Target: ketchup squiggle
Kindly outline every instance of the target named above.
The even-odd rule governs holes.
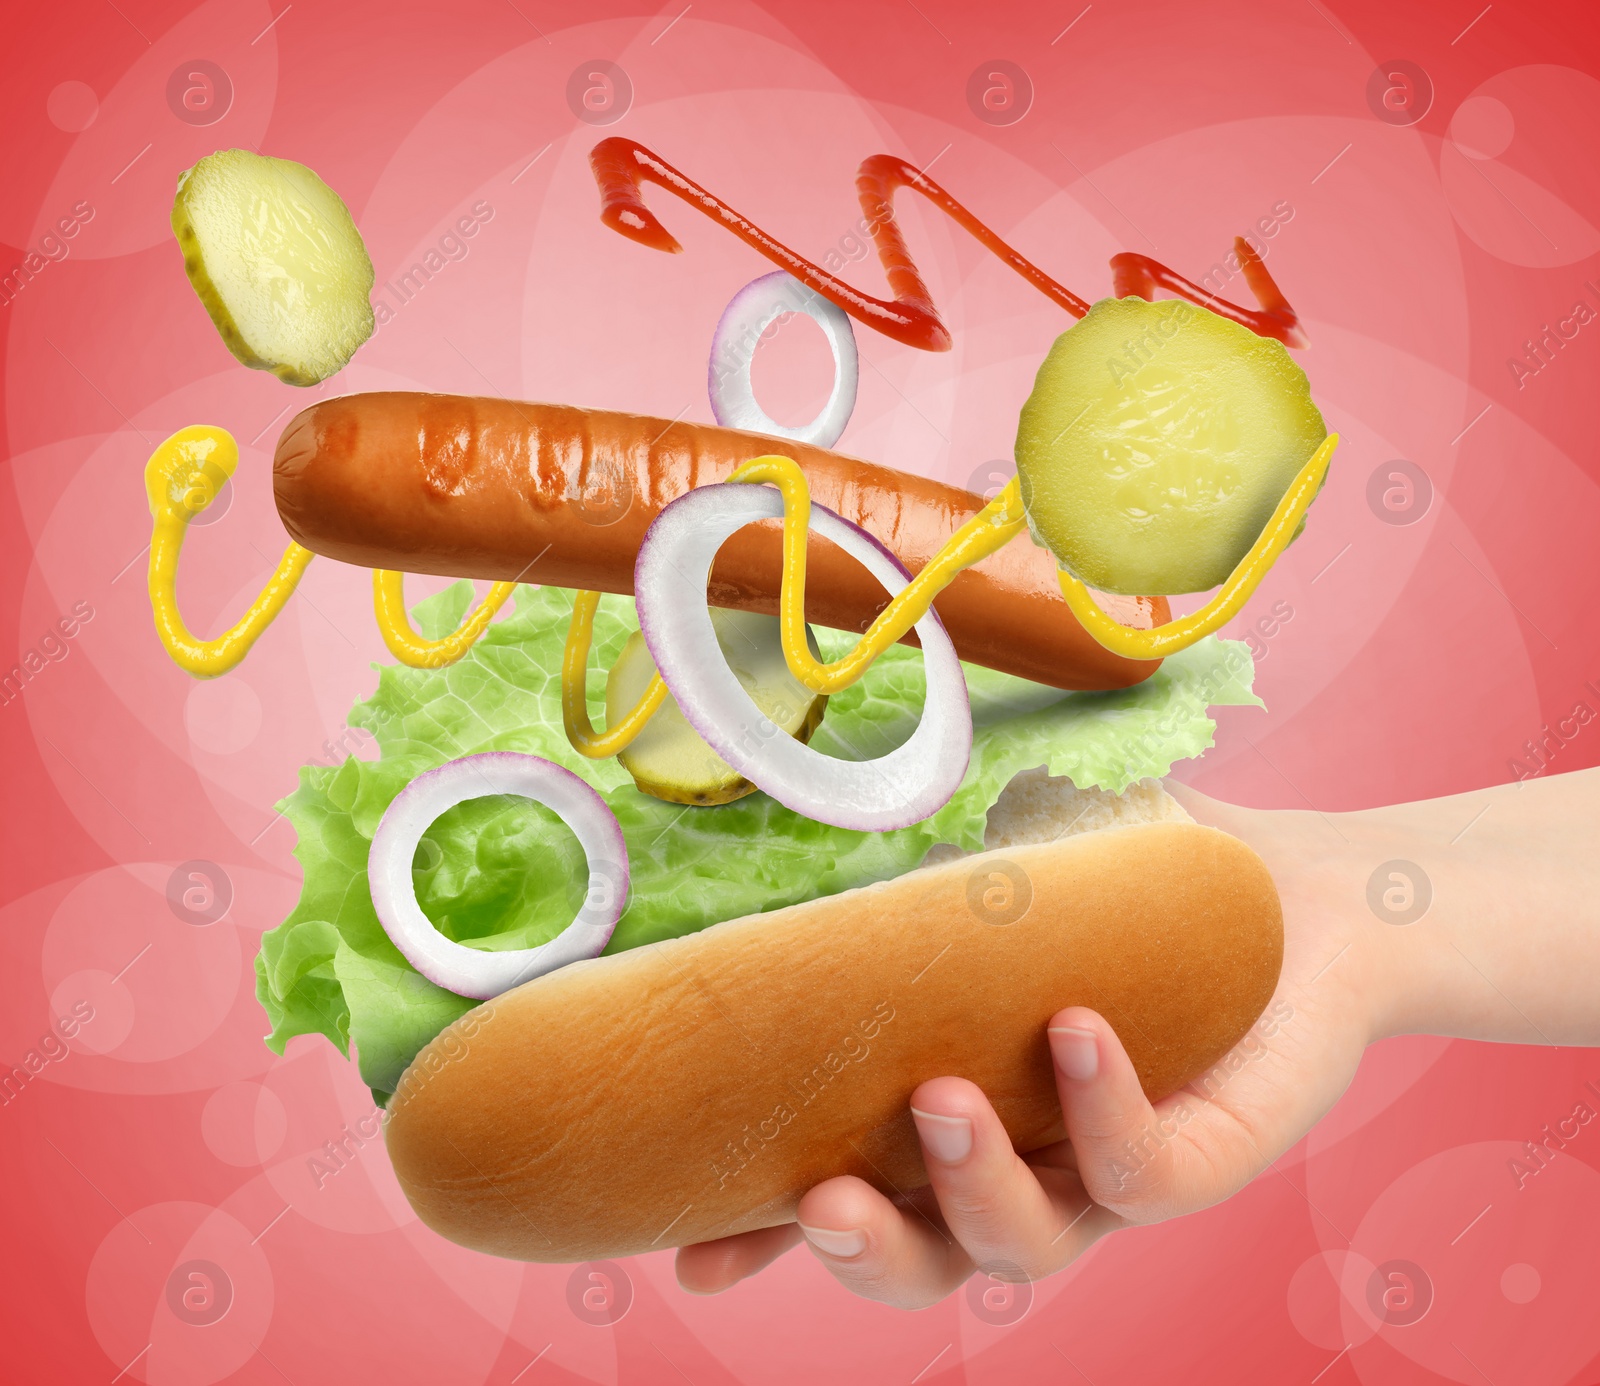
[[[642,183],[653,182],[688,203],[859,321],[895,340],[923,350],[947,351],[953,343],[894,218],[893,193],[903,186],[921,194],[1038,290],[1077,319],[1085,316],[1091,304],[1055,281],[1007,243],[926,174],[896,155],[873,155],[861,163],[856,180],[858,199],[894,297],[884,300],[862,292],[785,246],[643,145],[621,136],[598,142],[589,156],[601,197],[601,219],[608,227],[649,248],[670,252],[683,249],[643,202]],[[1122,253],[1112,258],[1114,293],[1149,298],[1158,286],[1291,347],[1307,344],[1297,315],[1249,244],[1239,237],[1234,244],[1242,274],[1261,308],[1251,310],[1221,298],[1159,262],[1137,253]]]

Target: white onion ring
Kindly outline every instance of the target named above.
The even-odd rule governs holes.
[[[786,272],[780,271],[753,280],[736,294],[726,308],[713,335],[708,370],[708,390],[714,416],[721,426],[747,430],[830,448],[842,435],[856,403],[859,374],[858,352],[849,315]],[[783,313],[805,313],[822,328],[834,359],[834,384],[825,406],[811,422],[798,428],[785,427],[769,417],[754,396],[751,369],[759,340],[768,326]]]
[[[521,983],[575,961],[601,954],[626,903],[629,885],[628,855],[619,823],[602,798],[580,778],[552,762],[530,755],[497,751],[464,757],[416,777],[388,806],[372,839],[368,863],[369,884],[374,908],[389,938],[421,975],[445,989],[475,999],[489,999]],[[417,901],[412,876],[413,858],[424,831],[447,810],[466,800],[497,794],[512,794],[531,799],[554,810],[578,838],[588,861],[589,885],[585,901],[573,920],[556,938],[531,949],[494,952],[472,948],[444,937],[427,917]]]
[[[822,823],[863,831],[888,831],[921,821],[947,803],[964,778],[973,741],[970,705],[959,659],[938,617],[930,610],[916,625],[924,656],[927,693],[920,725],[903,745],[876,760],[846,761],[827,756],[787,734],[757,708],[721,653],[706,602],[707,578],[719,547],[745,524],[783,515],[781,496],[769,486],[724,482],[695,488],[664,508],[646,534],[635,567],[635,600],[645,642],[681,711],[698,734],[734,769],[790,809]],[[892,596],[910,582],[910,574],[874,537],[813,502],[810,527],[860,561]]]

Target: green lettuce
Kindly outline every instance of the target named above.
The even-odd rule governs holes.
[[[590,761],[573,752],[561,727],[560,664],[573,595],[559,589],[522,587],[511,615],[496,622],[461,661],[439,671],[384,666],[375,695],[355,706],[348,722],[373,736],[379,756],[301,768],[298,788],[278,806],[296,828],[304,882],[298,905],[281,925],[265,934],[257,961],[257,994],[272,1024],[266,1043],[278,1053],[295,1034],[321,1033],[347,1054],[353,1040],[363,1077],[383,1102],[418,1049],[475,1004],[422,979],[388,940],[372,907],[365,873],[371,837],[390,800],[415,776],[465,754],[506,750],[542,756],[579,774],[603,795],[620,822],[630,854],[631,894],[607,952],[693,932],[718,921],[820,897],[905,873],[937,842],[981,850],[987,812],[1013,774],[1034,767],[1115,792],[1208,749],[1214,734],[1211,704],[1262,704],[1252,691],[1253,662],[1243,644],[1210,638],[1165,661],[1153,677],[1132,689],[1071,694],[965,664],[974,724],[973,756],[964,781],[950,802],[922,823],[889,833],[857,832],[816,823],[757,793],[715,808],[687,808],[642,795],[616,760]],[[413,871],[420,904],[445,936],[484,949],[525,949],[555,936],[575,914],[587,888],[583,854],[571,832],[549,811],[519,798],[491,797],[464,803],[438,819],[423,839]],[[919,717],[925,688],[919,651],[897,645],[877,661],[862,682],[831,698],[813,746],[852,760],[879,755],[906,739]],[[596,617],[589,686],[592,703],[603,701],[604,674],[635,625],[631,602],[612,596]],[[413,621],[435,638],[457,625],[472,597],[464,581],[417,605]],[[841,653],[852,637],[819,629],[824,655]]]

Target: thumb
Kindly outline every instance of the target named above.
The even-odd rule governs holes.
[[[1201,1148],[1201,1103],[1183,1091],[1153,1106],[1145,1096],[1132,1063],[1114,1031],[1102,1017],[1088,1008],[1072,1007],[1057,1013],[1049,1023],[1048,1034],[1066,1129],[1086,1191],[1094,1201],[1134,1223],[1149,1223],[1203,1208],[1225,1196],[1249,1177],[1249,1172],[1236,1181],[1219,1177],[1219,1167],[1230,1163]]]

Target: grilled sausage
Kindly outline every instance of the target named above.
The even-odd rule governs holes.
[[[792,457],[807,475],[813,500],[868,531],[915,573],[985,501],[969,491],[803,444],[742,431],[569,406],[421,393],[379,392],[321,401],[293,419],[279,439],[273,469],[279,516],[294,540],[320,554],[361,566],[632,594],[635,559],[650,523],[665,505],[698,485],[721,481],[745,460],[776,452]],[[1083,630],[1064,603],[1049,551],[1020,538],[957,577],[933,604],[962,659],[1065,689],[1114,689],[1142,682],[1160,662],[1129,660],[1106,651]],[[713,570],[707,598],[713,605],[776,614],[781,562],[781,525],[773,520],[749,527],[727,542]],[[888,601],[883,589],[844,552],[813,534],[808,549],[807,616],[812,622],[845,630],[864,630]],[[1170,618],[1164,597],[1105,598],[1108,609],[1129,626],[1147,629]]]

